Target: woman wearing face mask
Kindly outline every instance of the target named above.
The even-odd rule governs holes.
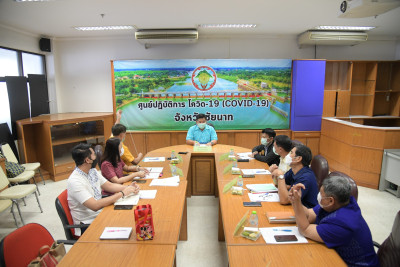
[[[322,186],[318,195],[318,204],[313,208],[306,209],[301,202],[302,191],[307,187],[300,183],[293,186],[289,194],[290,201],[291,201],[295,212],[296,222],[300,233],[306,237],[316,241],[325,243],[328,248],[334,248],[348,266],[379,266],[378,258],[374,250],[370,229],[362,216],[361,211],[356,201],[351,195],[351,186],[347,178],[336,176],[332,176],[323,180]]]
[[[101,172],[103,176],[111,182],[114,183],[122,184],[129,181],[132,181],[134,177],[145,177],[147,169],[138,167],[138,165],[134,166],[128,166],[121,160],[120,156],[122,152],[122,145],[120,139],[116,138],[110,138],[106,143],[105,151],[101,160]],[[124,176],[124,172],[132,172],[128,175]]]
[[[280,161],[280,159],[279,155],[275,154],[273,151],[274,143],[274,139],[276,135],[275,131],[271,128],[267,128],[262,130],[261,137],[261,145],[259,145],[253,148],[252,153],[250,156],[255,158],[256,160],[267,163],[270,166],[274,164],[279,165]]]

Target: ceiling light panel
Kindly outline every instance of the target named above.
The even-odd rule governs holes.
[[[80,27],[73,27],[77,30],[84,31],[96,31],[113,30],[130,30],[135,28],[132,26],[82,26]]]
[[[199,27],[202,28],[254,28],[258,25],[254,24],[200,24]]]
[[[318,26],[314,28],[318,30],[334,30],[351,31],[368,31],[373,29],[377,27],[367,26]]]

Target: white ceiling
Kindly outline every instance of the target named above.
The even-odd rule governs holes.
[[[369,32],[370,39],[400,38],[400,8],[395,9],[376,17],[349,19],[338,18],[341,0],[235,0],[136,0],[55,0],[48,2],[16,2],[12,0],[0,0],[0,24],[27,32],[48,37],[57,38],[85,37],[92,36],[133,35],[134,30],[85,32],[78,31],[72,28],[76,26],[135,25],[139,28],[193,28],[200,24],[255,23],[258,27],[250,29],[199,29],[199,38],[206,35],[228,36],[232,35],[291,36],[297,35],[316,26],[325,25],[376,26],[377,28]],[[100,14],[105,14],[103,18]]]

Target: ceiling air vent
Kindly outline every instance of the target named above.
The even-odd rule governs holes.
[[[198,33],[197,29],[142,29],[135,32],[135,38],[139,43],[144,44],[188,44],[195,43],[198,39]]]
[[[308,45],[355,45],[367,40],[368,36],[367,33],[363,32],[339,31],[308,31],[303,33],[298,36],[298,42],[299,46]]]

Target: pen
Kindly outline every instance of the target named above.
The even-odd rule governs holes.
[[[273,229],[273,231],[277,231],[288,232],[292,232],[292,230],[288,229]]]

